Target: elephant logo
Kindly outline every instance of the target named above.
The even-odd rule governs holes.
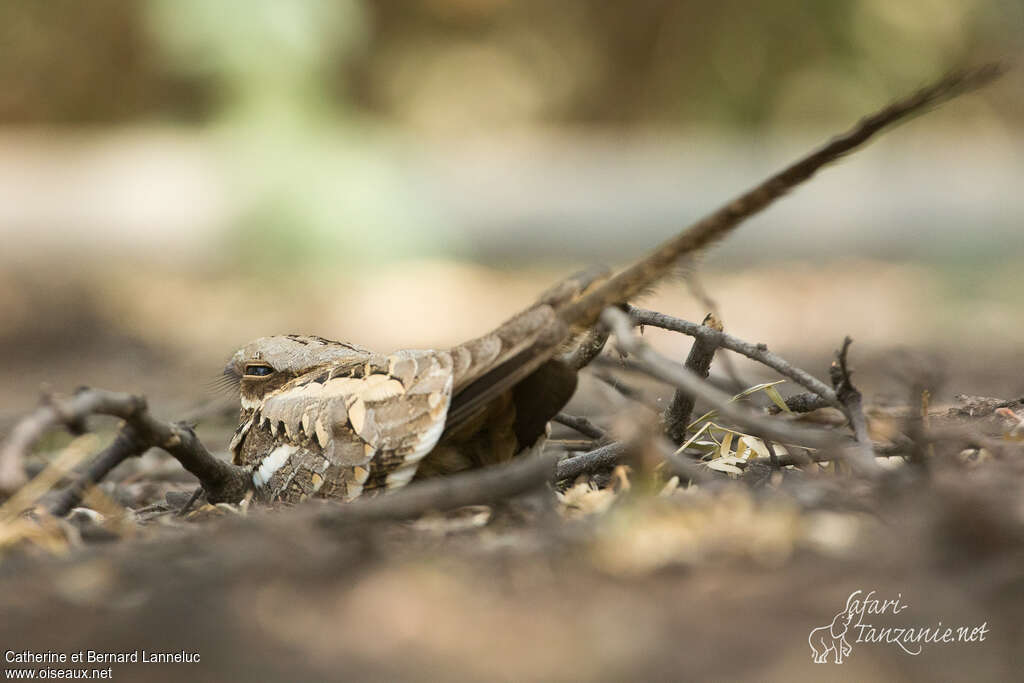
[[[852,647],[847,640],[846,635],[855,614],[855,610],[851,608],[851,602],[857,593],[853,593],[848,599],[846,607],[836,615],[831,624],[817,628],[811,631],[808,640],[811,649],[813,661],[817,663],[827,663],[829,654],[834,652],[834,663],[839,664],[851,654]]]

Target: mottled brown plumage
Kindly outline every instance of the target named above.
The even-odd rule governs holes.
[[[242,405],[240,424],[230,446],[236,464],[251,467],[257,491],[264,500],[296,501],[312,495],[350,499],[365,493],[403,486],[414,477],[443,474],[502,461],[542,444],[548,421],[566,404],[575,389],[577,365],[559,359],[576,338],[593,327],[604,308],[628,301],[673,272],[680,260],[723,238],[745,219],[761,211],[825,165],[854,150],[884,128],[930,106],[991,81],[1004,70],[997,64],[954,74],[861,120],[857,126],[705,217],[630,266],[613,275],[605,269],[584,272],[552,287],[533,305],[487,335],[447,350],[400,351],[386,356],[353,345],[314,337],[294,335],[262,338],[237,351],[225,373],[238,380]]]

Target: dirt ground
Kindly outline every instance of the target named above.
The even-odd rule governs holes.
[[[199,653],[198,663],[96,663],[116,680],[788,680],[1016,680],[1021,670],[1024,541],[1023,454],[1009,424],[990,413],[957,421],[1002,443],[998,452],[965,451],[953,441],[937,444],[928,467],[888,458],[884,476],[874,482],[813,465],[770,473],[755,467],[693,487],[677,487],[641,463],[611,473],[611,488],[547,488],[491,508],[477,507],[409,522],[332,523],[330,506],[315,504],[276,510],[201,507],[182,519],[173,514],[196,484],[167,457],[153,452],[116,470],[98,498],[63,523],[38,517],[39,532],[0,549],[0,641],[7,652]],[[147,394],[161,419],[191,418],[211,450],[222,453],[233,425],[232,402],[205,390],[234,344],[271,332],[316,332],[383,348],[447,343],[470,337],[524,304],[552,277],[548,272],[502,273],[474,267],[425,264],[387,275],[373,293],[356,279],[338,279],[296,304],[295,291],[262,291],[250,281],[206,282],[150,273],[115,272],[84,280],[14,276],[5,292],[0,434],[35,404],[41,383],[62,392],[83,384]],[[908,402],[910,367],[938,369],[934,410],[942,413],[958,393],[1014,399],[1024,395],[1016,346],[1021,323],[1009,271],[957,299],[948,283],[909,265],[854,263],[818,270],[793,266],[708,275],[703,281],[733,334],[768,345],[821,377],[845,333],[855,337],[852,359],[874,428],[884,428],[886,411]],[[842,664],[812,662],[812,630],[831,624],[855,593],[863,600],[871,593],[902,604],[863,612],[846,632],[850,651]],[[865,642],[868,626],[940,630],[982,626],[985,638],[970,642],[924,643],[916,656],[893,642]],[[618,409],[598,382],[588,378],[571,408],[612,429]],[[681,283],[644,302],[647,306],[699,321],[704,310]],[[71,447],[94,453],[106,442],[112,425],[101,420],[97,437],[53,437],[42,444],[38,463]],[[652,329],[645,337],[671,357],[684,357],[689,340]],[[736,371],[748,386],[772,377],[752,364],[736,362]],[[414,281],[432,283],[403,306],[388,305]],[[632,377],[652,403],[670,392]],[[441,297],[463,302],[440,310],[429,304]],[[950,319],[964,323],[952,338]]]
[[[88,543],[62,557],[7,557],[2,568],[3,642],[10,649],[200,652],[199,664],[114,664],[114,678],[122,680],[605,680],[1014,680],[1019,673],[1020,622],[1024,599],[1019,569],[1024,545],[1018,463],[1000,463],[965,474],[960,469],[867,497],[846,491],[835,480],[757,493],[737,483],[671,500],[632,496],[595,518],[567,522],[551,518],[539,499],[497,511],[490,525],[460,529],[454,522],[331,528],[317,522],[309,510],[259,514],[141,532],[134,541]],[[807,635],[842,610],[850,594],[859,590],[901,600],[908,606],[900,616],[877,616],[874,623],[926,627],[988,624],[985,642],[925,645],[920,655],[910,656],[892,644],[856,643],[844,664],[812,664]]]

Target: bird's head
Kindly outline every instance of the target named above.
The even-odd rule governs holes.
[[[257,407],[267,395],[278,389],[294,378],[311,373],[322,368],[327,371],[326,366],[346,365],[349,360],[353,366],[365,362],[371,355],[370,351],[351,344],[329,340],[320,337],[299,335],[282,335],[259,338],[245,345],[234,354],[224,370],[225,383],[238,387],[243,409],[251,410]]]

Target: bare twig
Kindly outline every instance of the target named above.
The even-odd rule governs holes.
[[[130,458],[139,456],[149,449],[149,444],[142,440],[134,428],[126,423],[118,433],[113,442],[105,449],[96,455],[76,481],[56,494],[48,504],[49,513],[58,517],[63,517],[79,504],[88,489],[104,479],[120,463]]]
[[[682,333],[735,352],[761,363],[799,384],[840,410],[844,409],[835,392],[823,382],[768,350],[766,345],[750,343],[718,330],[660,313],[630,306],[628,310],[635,324],[651,326]]]
[[[562,412],[556,415],[552,420],[558,423],[565,425],[590,438],[599,440],[606,438],[605,432],[599,427],[595,425],[588,419],[584,417],[575,416]]]
[[[779,458],[773,444],[772,440],[765,440],[765,445],[767,450],[769,454],[769,461],[772,467],[777,469],[781,466]]]
[[[698,272],[688,267],[683,270],[683,277],[691,293],[711,315],[721,320],[718,304],[704,286],[700,279]],[[720,354],[718,358],[726,375],[731,381],[733,385],[733,392],[737,393],[750,384],[741,379],[732,358],[729,354]],[[699,254],[692,257],[691,262],[695,262],[700,256]]]
[[[630,454],[633,444],[621,442],[614,442],[584,454],[565,459],[557,464],[556,480],[574,479],[580,475],[610,468],[622,463]],[[660,436],[653,440],[652,446],[660,451],[659,458],[665,462],[674,474],[699,482],[705,481],[711,478],[707,472],[686,457],[676,454],[668,441]]]
[[[815,463],[824,463],[839,460],[833,452],[821,451],[807,451],[801,455],[791,451],[785,454],[776,455],[776,462],[772,461],[771,454],[768,458],[762,457],[753,458],[748,462],[765,462],[770,464],[774,467],[799,466]],[[876,448],[873,452],[873,458],[881,458],[902,457],[905,453],[905,449],[900,446],[886,446]]]
[[[614,442],[590,452],[563,460],[558,463],[556,480],[571,479],[584,473],[615,466],[628,452],[627,446],[620,442]]]
[[[666,435],[676,444],[682,444],[686,439],[686,431],[691,419],[695,401],[692,394],[681,389],[677,389],[670,404],[662,416]],[[704,337],[695,337],[684,366],[701,379],[707,379],[717,346],[715,343]],[[723,328],[722,323],[710,312],[703,321],[701,326],[721,332]]]
[[[536,457],[518,458],[507,464],[493,466],[478,470],[448,476],[438,477],[415,483],[385,496],[361,499],[321,514],[320,522],[328,526],[357,522],[411,519],[431,511],[445,511],[469,505],[497,503],[541,487],[555,478],[556,463],[562,454],[558,452],[549,452]]]
[[[820,449],[836,449],[841,447],[834,438],[821,433],[754,414],[731,401],[731,396],[711,386],[684,368],[657,353],[632,332],[632,319],[617,308],[607,308],[601,317],[601,321],[611,329],[620,348],[630,353],[646,366],[652,376],[691,392],[697,397],[713,405],[720,414],[749,430],[780,442],[800,444]],[[852,460],[861,471],[873,472],[876,467],[873,458],[864,459],[858,451]],[[836,452],[852,455],[847,449]]]
[[[544,446],[560,449],[569,452],[589,451],[603,444],[601,441],[592,439],[549,439]]]
[[[796,394],[785,399],[786,406],[792,413],[808,413],[823,408],[831,406],[825,399],[818,395],[810,392]],[[774,405],[769,407],[769,412],[775,413],[781,412],[781,409]]]
[[[25,456],[46,432],[58,425],[66,425],[73,433],[80,433],[83,429],[84,417],[97,412],[104,412],[97,409],[111,398],[79,391],[71,400],[61,402],[45,397],[35,412],[18,422],[13,428],[0,453],[0,494],[10,495],[26,483],[27,479],[24,467]],[[134,398],[124,394],[118,394],[116,402],[120,404],[126,412],[132,412],[136,407],[130,400]]]
[[[679,476],[681,480],[689,480],[695,483],[705,483],[713,480],[718,477],[709,469],[701,463],[695,461],[685,456],[674,452],[669,449],[663,454],[667,469],[672,475]],[[723,477],[726,475],[719,475]]]
[[[49,429],[61,425],[81,426],[89,415],[97,414],[110,415],[123,419],[130,430],[122,430],[117,439],[101,454],[102,462],[98,462],[86,472],[102,477],[120,461],[141,453],[150,447],[161,448],[178,460],[181,465],[199,479],[211,502],[237,502],[252,485],[250,471],[213,457],[199,440],[190,426],[182,423],[170,424],[157,420],[149,414],[144,397],[95,389],[82,389],[69,399],[48,401],[16,426],[2,453],[2,460],[21,463],[25,455]],[[82,489],[98,480],[83,480],[75,484]]]
[[[593,370],[591,376],[606,385],[625,398],[642,404],[646,404],[643,391],[623,381],[612,373],[602,370]]]
[[[852,343],[852,339],[847,335],[840,350],[836,352],[837,359],[832,364],[830,368],[830,374],[837,396],[842,404],[857,442],[864,458],[873,458],[872,444],[862,406],[862,395],[852,383],[851,374],[847,362],[848,349]]]
[[[200,499],[204,492],[203,487],[198,487],[192,494],[182,507],[176,512],[176,517],[185,517],[192,508],[195,503]]]

